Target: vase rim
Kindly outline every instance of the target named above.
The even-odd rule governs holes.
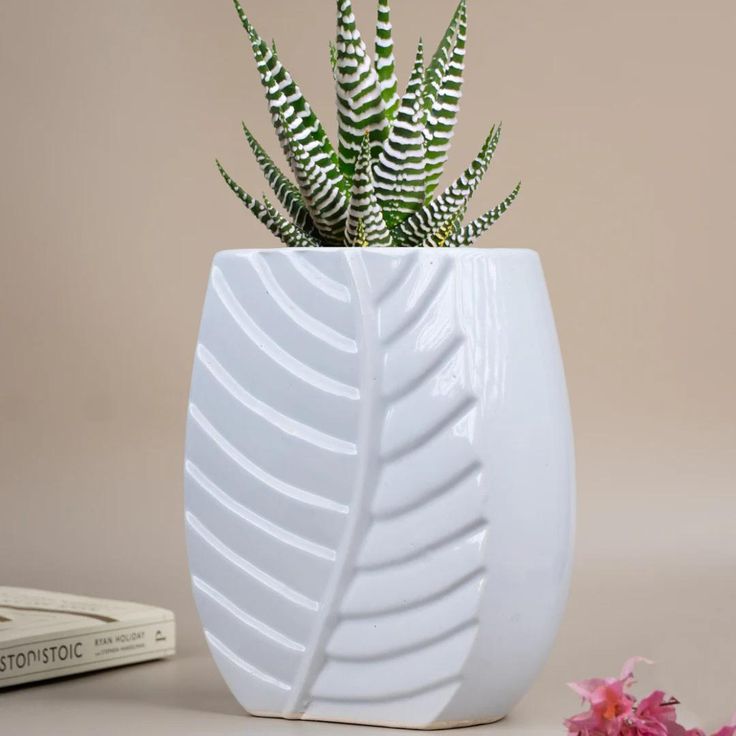
[[[218,257],[232,255],[243,255],[253,253],[265,254],[272,252],[314,254],[320,253],[353,252],[358,251],[363,253],[378,254],[385,256],[406,255],[417,252],[426,253],[431,256],[450,257],[466,257],[473,255],[481,254],[491,257],[514,258],[539,258],[538,252],[529,248],[479,248],[475,247],[453,248],[407,247],[373,247],[363,248],[333,247],[275,247],[273,248],[247,248],[222,250],[215,255]]]

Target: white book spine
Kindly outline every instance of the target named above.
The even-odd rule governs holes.
[[[101,623],[98,627],[87,627],[77,632],[65,632],[57,635],[33,636],[16,640],[11,644],[0,644],[0,689],[27,683],[162,658],[173,655],[175,650],[175,623],[171,615],[157,620],[140,622]]]

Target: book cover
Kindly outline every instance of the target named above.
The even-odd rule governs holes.
[[[175,653],[175,621],[173,612],[160,608],[136,603],[102,599],[20,588],[0,587],[0,689],[33,682],[168,657]]]

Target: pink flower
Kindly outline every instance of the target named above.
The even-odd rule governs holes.
[[[695,728],[687,730],[679,724],[674,723],[671,730],[668,732],[668,736],[706,736],[705,732],[701,729]],[[721,728],[720,730],[713,734],[713,736],[736,736],[736,714],[735,714],[729,724]]]
[[[624,691],[633,683],[633,669],[639,661],[649,661],[639,657],[634,657],[626,662],[618,678],[596,678],[568,684],[571,688],[582,697],[584,701],[590,703],[590,710],[567,719],[565,723],[570,736],[620,736],[631,721],[634,710],[635,699]],[[652,736],[660,736],[658,732]],[[665,731],[662,736],[668,736]]]
[[[677,722],[676,706],[680,703],[674,699],[667,699],[664,692],[657,690],[637,703],[636,698],[626,692],[633,682],[633,670],[637,663],[651,661],[635,656],[626,662],[618,678],[596,678],[568,684],[590,706],[589,710],[564,721],[569,736],[707,736],[701,729],[686,729]],[[730,722],[712,736],[736,736],[736,713]]]
[[[707,736],[701,729],[693,728],[695,729],[686,729],[678,723],[669,724],[668,731],[668,736]]]
[[[718,731],[712,736],[734,736],[736,733],[736,713],[734,715],[729,723]]]
[[[667,700],[664,691],[654,691],[636,705],[634,715],[628,720],[622,733],[633,736],[674,736],[670,727],[676,724],[676,700]]]

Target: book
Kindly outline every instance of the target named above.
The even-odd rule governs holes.
[[[175,653],[175,621],[173,612],[161,608],[135,603],[86,597],[36,590],[0,586],[0,689],[60,677],[168,657]]]

